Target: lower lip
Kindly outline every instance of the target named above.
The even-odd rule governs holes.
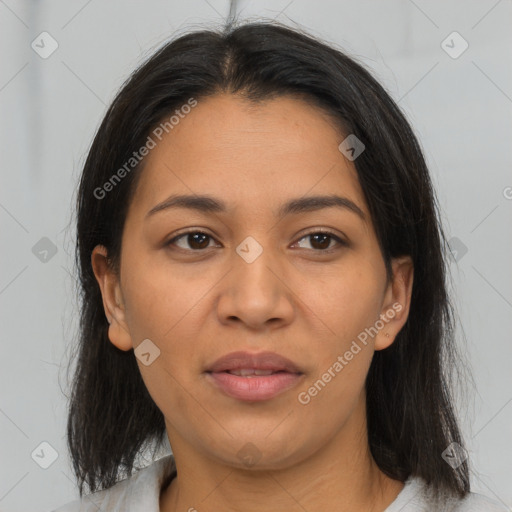
[[[210,380],[222,390],[226,395],[240,400],[251,401],[259,401],[268,400],[292,388],[301,380],[302,374],[281,372],[265,376],[242,377],[225,372],[210,373],[208,375]]]

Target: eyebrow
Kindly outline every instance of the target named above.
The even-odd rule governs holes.
[[[350,199],[336,195],[323,195],[319,196],[311,196],[293,199],[287,202],[280,207],[277,213],[277,217],[281,219],[288,215],[305,213],[317,211],[322,209],[335,207],[350,211],[354,213],[366,223],[366,217],[361,208]],[[147,212],[146,218],[150,217],[159,212],[173,208],[185,208],[194,210],[204,213],[222,213],[228,211],[226,203],[221,200],[211,196],[201,195],[172,195]]]

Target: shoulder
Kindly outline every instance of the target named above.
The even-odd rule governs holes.
[[[457,504],[453,510],[455,512],[509,512],[509,509],[499,502],[477,493],[471,493]]]
[[[123,511],[138,512],[159,512],[159,499],[162,483],[176,474],[175,460],[171,454],[161,458],[111,487],[85,496],[79,499],[66,504],[51,512],[97,512],[101,509],[111,512]]]
[[[384,512],[496,512],[509,512],[507,508],[498,502],[480,494],[474,493],[468,493],[463,499],[445,496],[436,496],[421,477],[411,476],[405,483],[404,487],[395,500]]]

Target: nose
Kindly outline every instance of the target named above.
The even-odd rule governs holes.
[[[253,330],[264,330],[270,327],[275,328],[288,324],[292,321],[294,313],[293,300],[293,294],[286,282],[282,270],[283,262],[278,261],[277,257],[268,249],[264,249],[262,253],[252,262],[248,262],[235,251],[232,256],[232,270],[225,276],[217,305],[217,314],[221,323],[226,324],[240,323]]]

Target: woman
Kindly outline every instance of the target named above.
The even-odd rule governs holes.
[[[504,511],[496,502],[470,492],[468,462],[454,412],[447,372],[456,361],[451,308],[445,285],[445,243],[431,181],[418,141],[398,107],[367,70],[340,51],[308,35],[276,24],[254,23],[223,31],[197,31],[166,44],[130,77],[107,112],[90,149],[79,187],[77,256],[83,296],[79,352],[68,421],[68,441],[82,499],[58,510],[156,511],[331,511]],[[147,447],[161,448],[167,437],[173,453],[134,473],[136,457]],[[93,494],[84,496],[85,483]]]

